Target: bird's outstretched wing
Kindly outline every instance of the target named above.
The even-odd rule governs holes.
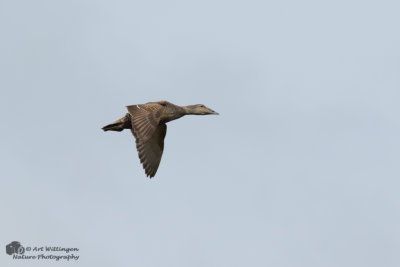
[[[166,135],[167,127],[165,123],[163,123],[157,126],[153,134],[149,140],[145,142],[142,141],[138,138],[137,133],[134,128],[131,130],[136,140],[136,146],[138,151],[139,157],[145,171],[146,175],[150,177],[150,178],[154,177],[156,173],[160,163],[163,152],[164,146],[164,139]]]
[[[135,137],[143,143],[149,140],[153,135],[159,124],[163,108],[160,104],[147,103],[142,105],[135,105],[127,106],[128,111],[131,116],[131,121],[132,127],[135,132]]]

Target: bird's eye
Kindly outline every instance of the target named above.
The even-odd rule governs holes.
[[[200,107],[204,108],[205,106],[204,105],[200,105]]]
[[[165,107],[168,105],[165,103],[161,103],[159,104]]]

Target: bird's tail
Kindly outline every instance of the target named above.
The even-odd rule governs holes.
[[[102,128],[105,131],[110,131],[108,130],[115,131],[122,131],[122,130],[131,128],[129,113],[122,118],[112,123],[107,125]]]

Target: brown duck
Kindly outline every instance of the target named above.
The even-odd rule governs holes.
[[[105,131],[111,130],[114,131],[121,131],[125,129],[130,129],[136,140],[136,146],[138,151],[139,157],[145,171],[146,175],[152,178],[156,173],[160,163],[164,147],[164,140],[167,128],[166,123],[170,121],[178,119],[185,115],[218,115],[220,114],[201,104],[185,106],[178,106],[166,101],[159,101],[157,102],[151,102],[144,104],[127,106],[128,112],[124,117],[111,124],[107,125],[102,128]]]

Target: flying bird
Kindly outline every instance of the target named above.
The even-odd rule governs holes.
[[[166,123],[170,121],[178,119],[185,115],[220,115],[216,112],[202,104],[183,106],[175,105],[167,101],[159,101],[157,102],[149,102],[145,104],[133,105],[127,106],[128,113],[122,118],[102,128],[105,131],[121,131],[125,129],[130,129],[136,140],[136,146],[140,160],[147,176],[151,178],[155,176],[160,163],[164,147],[164,139],[166,135],[167,128]]]

